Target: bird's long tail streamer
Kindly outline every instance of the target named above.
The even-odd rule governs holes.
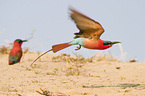
[[[39,59],[41,57],[47,53],[53,50],[51,49],[47,51],[36,58],[30,66],[32,67],[33,63]]]
[[[68,47],[72,45],[68,43],[63,43],[61,44],[57,44],[52,46],[52,49],[49,50],[42,54],[34,60],[32,64],[30,65],[32,68],[33,63],[39,59],[41,57],[47,53],[51,51],[55,52],[54,53],[58,52],[58,51]]]

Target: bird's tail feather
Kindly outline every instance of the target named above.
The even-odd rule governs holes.
[[[54,53],[58,52],[58,51],[68,47],[72,45],[68,43],[63,43],[61,44],[57,44],[52,46],[52,50]]]
[[[9,65],[13,65],[14,63],[14,61],[9,61]]]
[[[41,57],[47,53],[51,51],[55,52],[54,53],[58,52],[58,51],[68,47],[72,45],[68,43],[63,43],[61,44],[57,44],[52,46],[52,49],[49,50],[39,56],[34,60],[30,66],[32,67],[32,64]]]

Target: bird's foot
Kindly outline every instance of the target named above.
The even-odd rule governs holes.
[[[81,47],[81,45],[80,45],[74,50],[79,50]]]

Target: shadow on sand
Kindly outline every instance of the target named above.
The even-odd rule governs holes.
[[[83,88],[96,88],[109,87],[119,87],[125,89],[129,87],[143,87],[141,88],[145,89],[145,84],[132,84],[124,83],[122,84],[117,85],[105,86],[96,86],[90,85],[92,86],[87,86],[83,85]]]

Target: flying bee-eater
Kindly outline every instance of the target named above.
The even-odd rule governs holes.
[[[9,54],[9,65],[12,65],[16,63],[20,62],[20,60],[22,56],[22,50],[21,46],[23,42],[27,42],[27,40],[16,39],[13,44],[13,47]]]
[[[78,33],[74,33],[75,37],[74,36],[74,40],[71,41],[66,43],[58,44],[52,46],[52,49],[51,49],[47,51],[41,55],[36,59],[35,59],[31,65],[31,67],[33,63],[42,56],[47,53],[51,51],[55,52],[59,52],[58,51],[73,45],[80,45],[74,50],[78,50],[82,47],[81,46],[88,49],[91,49],[104,50],[108,48],[113,47],[111,46],[118,43],[122,43],[120,42],[114,42],[101,40],[100,37],[104,32],[104,30],[100,23],[92,19],[77,11],[71,8],[70,9],[71,13],[70,14],[71,19],[75,22],[76,25],[79,30],[79,32]]]

